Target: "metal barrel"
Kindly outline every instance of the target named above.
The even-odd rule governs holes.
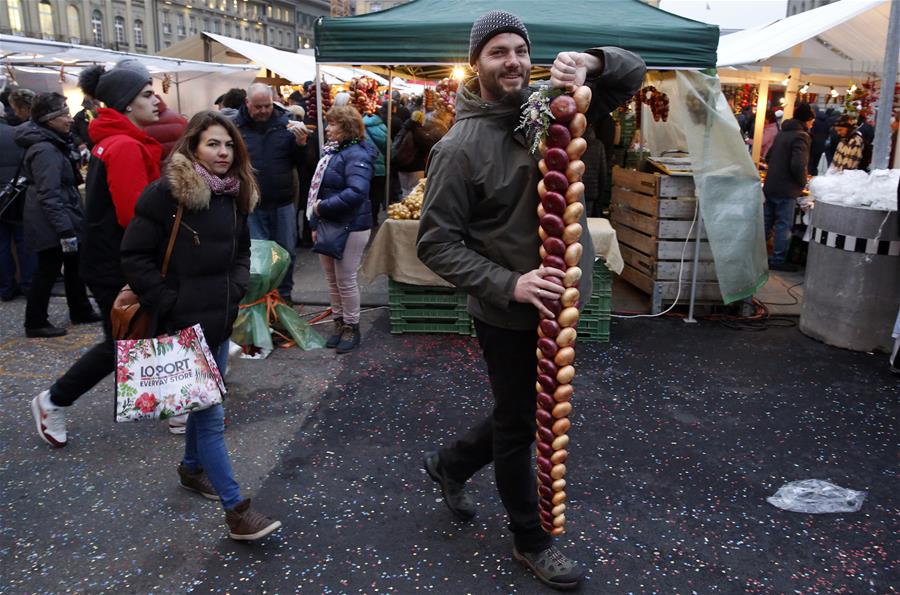
[[[868,352],[877,350],[890,352],[893,342],[891,334],[900,304],[900,236],[898,232],[897,213],[830,204],[819,201],[812,211],[812,235],[808,253],[803,301],[799,329],[806,335],[833,346]]]

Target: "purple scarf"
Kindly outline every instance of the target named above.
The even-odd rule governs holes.
[[[241,184],[239,179],[232,175],[222,178],[216,175],[212,174],[198,162],[193,162],[194,170],[208,185],[214,194],[236,195],[239,193]]]

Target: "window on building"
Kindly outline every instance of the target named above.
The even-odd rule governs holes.
[[[164,34],[171,34],[170,12],[166,11],[163,11],[161,20],[162,30]]]
[[[203,31],[206,32],[210,32],[212,31],[210,25],[210,19],[208,18],[204,18],[203,21]]]
[[[81,26],[79,10],[76,6],[70,4],[67,8],[67,25],[70,43],[81,43]]]
[[[103,34],[102,13],[98,10],[94,10],[92,13],[91,23],[92,35],[92,40],[94,45],[101,46],[103,45]]]
[[[21,4],[21,0],[7,0],[7,6],[10,26],[14,34],[21,34],[24,29]]]
[[[214,20],[213,23],[213,31],[216,35],[221,33],[221,24],[219,20]]]
[[[120,16],[116,16],[114,20],[114,26],[115,40],[117,44],[123,45],[127,43],[125,36],[125,23],[124,18]]]
[[[177,33],[180,37],[184,37],[186,34],[185,23],[185,19],[183,14],[178,14],[176,22],[177,24]]]
[[[225,25],[225,35],[229,37],[232,37],[232,26],[231,22],[226,22]]]
[[[198,33],[197,28],[197,22],[196,17],[190,15],[189,20],[189,29],[190,35],[195,35]]]
[[[48,0],[43,0],[38,4],[39,22],[41,34],[44,39],[53,39],[54,35],[53,18],[53,10]]]
[[[136,46],[142,47],[144,46],[143,33],[143,25],[142,20],[136,20],[134,24],[134,41]]]

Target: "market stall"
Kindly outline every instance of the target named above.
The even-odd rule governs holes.
[[[474,16],[492,9],[506,9],[523,18],[533,43],[532,63],[546,68],[560,51],[604,45],[616,45],[639,53],[654,72],[713,67],[718,34],[717,27],[678,17],[635,0],[575,3],[564,12],[547,11],[543,2],[486,2],[475,0],[448,3],[437,0],[415,0],[407,4],[373,14],[347,18],[321,18],[316,25],[316,55],[318,65],[350,62],[431,79],[449,74],[453,68],[466,69],[469,30]],[[729,186],[727,171],[722,179],[698,165],[697,191],[716,268],[728,270],[719,279],[722,297],[727,303],[751,295],[766,279],[765,255],[762,250],[761,203],[757,178],[749,158],[738,167],[742,174],[736,181],[738,191]],[[696,122],[718,130],[701,129],[698,144],[693,134],[690,149],[700,156],[713,152],[730,133],[740,142],[739,134],[724,125],[724,117],[700,119]],[[718,114],[718,80],[693,71],[683,77],[694,90],[691,97]],[[752,187],[758,200],[746,200]]]
[[[124,58],[133,58],[141,61],[149,70],[154,80],[154,88],[167,104],[181,113],[190,114],[211,107],[215,98],[231,88],[248,86],[256,74],[256,68],[240,65],[229,65],[127,53],[86,46],[5,35],[0,35],[0,62],[4,69],[2,75],[15,81],[21,86],[37,91],[57,91],[67,96],[70,106],[77,109],[84,97],[77,85],[78,76],[83,68],[96,64],[106,64],[110,66]]]

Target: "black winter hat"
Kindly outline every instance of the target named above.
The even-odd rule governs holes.
[[[506,11],[491,11],[481,16],[474,22],[470,32],[469,64],[474,65],[482,49],[492,37],[502,33],[516,33],[524,39],[530,53],[531,45],[525,25],[520,18]]]
[[[814,111],[807,102],[800,102],[795,109],[793,117],[795,119],[804,122],[817,118]]]
[[[124,113],[131,102],[151,80],[149,73],[145,68],[135,68],[129,64],[122,64],[127,61],[124,60],[108,71],[102,66],[94,66],[82,72],[79,78],[79,85],[86,94],[100,100],[108,106],[120,112]]]
[[[57,117],[70,113],[66,103],[66,97],[56,92],[41,93],[36,96],[32,104],[30,117],[32,122],[44,125],[49,121]]]

